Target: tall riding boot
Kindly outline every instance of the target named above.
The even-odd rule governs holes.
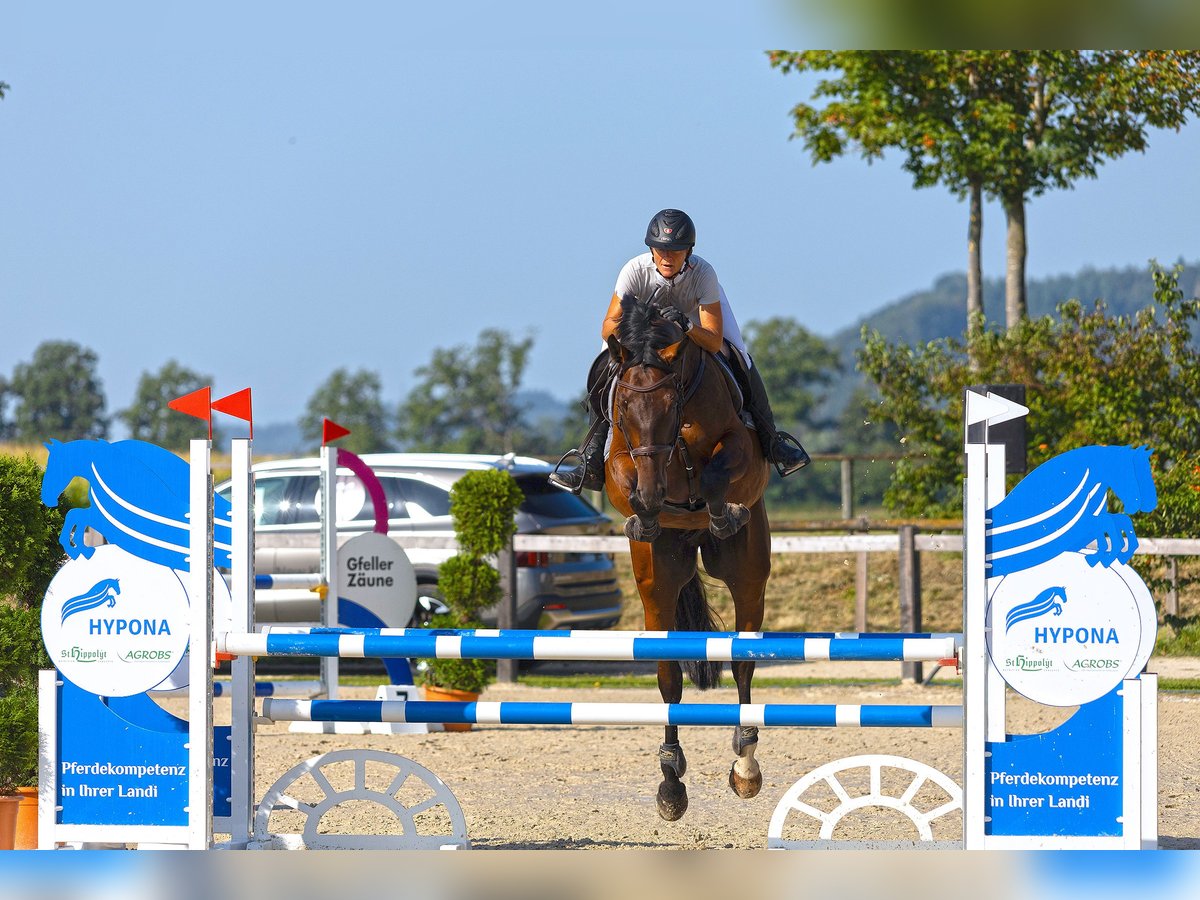
[[[562,457],[549,477],[549,482],[558,487],[578,495],[582,489],[601,491],[604,485],[604,453],[610,426],[604,410],[605,400],[614,370],[609,353],[605,351],[599,355],[593,363],[589,374],[588,387],[589,428],[582,448],[570,450]],[[564,469],[564,465],[571,458],[578,458],[578,463]]]
[[[751,367],[738,373],[743,376],[742,386],[745,391],[745,406],[754,421],[764,453],[780,474],[785,477],[809,464],[811,458],[795,437],[776,428],[773,415],[762,379],[756,367]],[[742,359],[735,359],[733,369],[742,369]]]

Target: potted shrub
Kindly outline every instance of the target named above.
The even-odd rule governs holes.
[[[507,547],[516,529],[514,515],[523,498],[521,490],[508,472],[495,469],[468,472],[455,483],[450,492],[450,511],[460,552],[439,567],[439,588],[449,612],[432,618],[430,628],[467,629],[481,627],[478,616],[482,610],[499,602],[502,592],[499,572],[494,564],[494,556]],[[429,659],[419,677],[424,687],[426,699],[475,700],[495,677],[495,662],[491,660],[456,659]],[[469,730],[469,725],[451,726],[447,730]]]
[[[16,847],[36,847],[37,832],[38,720],[38,670],[51,667],[41,638],[40,609],[48,584],[65,556],[57,540],[64,520],[58,509],[43,506],[40,496],[42,471],[33,457],[0,456],[0,795],[21,797],[21,823],[15,836]]]

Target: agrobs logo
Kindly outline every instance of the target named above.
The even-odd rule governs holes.
[[[1156,637],[1157,622],[1153,601],[1140,577],[1126,564],[1138,546],[1129,513],[1153,509],[1157,502],[1146,448],[1087,447],[1067,452],[1038,467],[992,510],[986,538],[989,579],[988,645],[992,660],[1009,685],[1032,700],[1049,705],[1065,706],[1088,702],[1106,694],[1124,678],[1136,675],[1148,659]],[[1109,512],[1109,491],[1122,501],[1123,513]]]

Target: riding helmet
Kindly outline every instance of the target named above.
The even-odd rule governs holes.
[[[696,242],[695,227],[690,217],[683,211],[676,209],[663,209],[654,216],[648,225],[645,240],[646,246],[666,250],[676,250],[691,249]]]

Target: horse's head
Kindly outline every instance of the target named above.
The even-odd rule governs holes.
[[[41,498],[44,505],[54,507],[58,506],[60,496],[76,474],[81,474],[73,469],[68,458],[71,454],[69,449],[74,442],[64,443],[56,439],[52,439],[45,443],[49,453],[42,483]]]
[[[684,342],[682,329],[661,317],[657,308],[630,295],[622,299],[622,317],[614,334],[609,339],[609,351],[620,367],[613,398],[613,422],[624,439],[636,470],[636,485],[631,501],[640,512],[655,513],[661,508],[666,491],[666,468],[672,456],[682,423],[683,386],[679,368],[679,359]]]

